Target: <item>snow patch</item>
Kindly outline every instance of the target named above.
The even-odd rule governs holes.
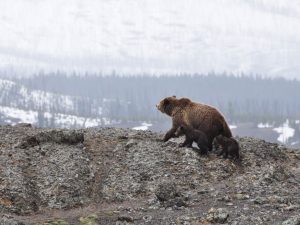
[[[134,127],[131,129],[138,130],[148,130],[149,127],[153,125],[152,124],[145,122],[144,121],[141,125],[141,126]]]
[[[106,118],[89,118],[71,115],[61,114],[55,114],[53,120],[55,125],[59,127],[66,128],[87,128],[99,126],[104,125],[108,125],[112,122]]]
[[[260,123],[256,126],[259,128],[270,128],[274,126],[268,123]]]
[[[111,122],[108,118],[104,117],[102,119],[103,125],[110,125],[111,123]]]
[[[229,125],[229,128],[232,129],[236,129],[238,127],[235,125]]]
[[[0,87],[1,89],[6,88],[10,88],[16,85],[16,83],[8,80],[4,80],[0,79]]]
[[[296,120],[295,123],[296,124],[300,124],[300,120]]]
[[[295,129],[294,129],[290,127],[289,126],[289,120],[287,119],[285,123],[280,127],[274,128],[273,130],[280,134],[278,138],[277,139],[279,142],[283,143],[287,143],[288,139],[294,136],[295,132]]]
[[[27,111],[15,108],[9,107],[0,106],[0,113],[4,114],[7,117],[14,118],[12,119],[17,119],[22,123],[29,123],[33,124],[37,122],[37,112],[33,111]],[[9,121],[9,118],[8,120],[5,121]]]

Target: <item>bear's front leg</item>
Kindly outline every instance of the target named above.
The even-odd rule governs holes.
[[[191,147],[191,144],[185,140],[183,143],[179,144],[179,147],[187,147],[185,146],[190,147]]]
[[[179,147],[186,147],[191,148],[192,146],[193,140],[191,140],[186,137],[185,141],[183,143],[179,144]]]
[[[206,145],[199,143],[198,144],[198,148],[200,149],[200,153],[203,155],[207,155],[208,153],[208,147]]]
[[[176,128],[171,128],[165,135],[163,141],[165,142],[172,138],[173,137],[175,137]]]
[[[222,145],[221,150],[217,155],[218,156],[222,156],[225,152],[225,150],[223,146]]]

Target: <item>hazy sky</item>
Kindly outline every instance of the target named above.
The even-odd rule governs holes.
[[[123,73],[178,73],[182,72],[195,73],[221,72],[246,73],[255,73],[271,76],[300,77],[300,0],[159,0],[13,0],[0,0],[0,71],[5,69],[14,70],[26,74],[42,69],[46,71],[53,70],[109,72],[113,70]]]

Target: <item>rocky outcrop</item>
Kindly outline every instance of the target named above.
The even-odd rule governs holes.
[[[13,213],[23,215],[39,211],[43,208],[69,208],[78,206],[88,202],[89,200],[88,196],[91,191],[91,184],[94,181],[93,172],[89,163],[89,158],[83,148],[83,133],[72,131],[38,131],[34,129],[28,129],[24,127],[17,128],[7,127],[1,129],[1,141],[0,172],[2,181],[0,184],[0,208],[2,212]]]
[[[165,143],[161,141],[162,135],[146,131],[111,128],[76,130],[61,130],[39,129],[30,126],[0,127],[0,211],[2,220],[9,221],[13,224],[42,224],[58,218],[66,224],[79,224],[89,220],[96,224],[267,224],[280,224],[287,221],[294,221],[300,210],[300,151],[291,149],[275,144],[252,138],[238,138],[241,149],[241,163],[217,157],[216,152],[210,152],[208,156],[203,156],[195,149],[177,147],[180,139],[173,139]]]

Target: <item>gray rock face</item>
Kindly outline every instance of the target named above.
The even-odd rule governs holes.
[[[286,148],[282,146],[251,138],[238,138],[241,149],[241,162],[236,162],[218,157],[215,151],[210,152],[208,156],[201,156],[196,149],[177,147],[183,139],[173,139],[165,143],[161,141],[162,135],[146,131],[137,131],[126,129],[111,128],[76,130],[61,130],[39,129],[28,126],[0,127],[0,214],[9,214],[9,220],[22,222],[26,224],[42,224],[53,218],[72,224],[79,224],[79,219],[84,220],[91,214],[95,215],[93,220],[95,224],[212,224],[279,224],[287,218],[293,221],[295,216],[299,214],[300,198],[299,188],[300,182],[300,151]]]

